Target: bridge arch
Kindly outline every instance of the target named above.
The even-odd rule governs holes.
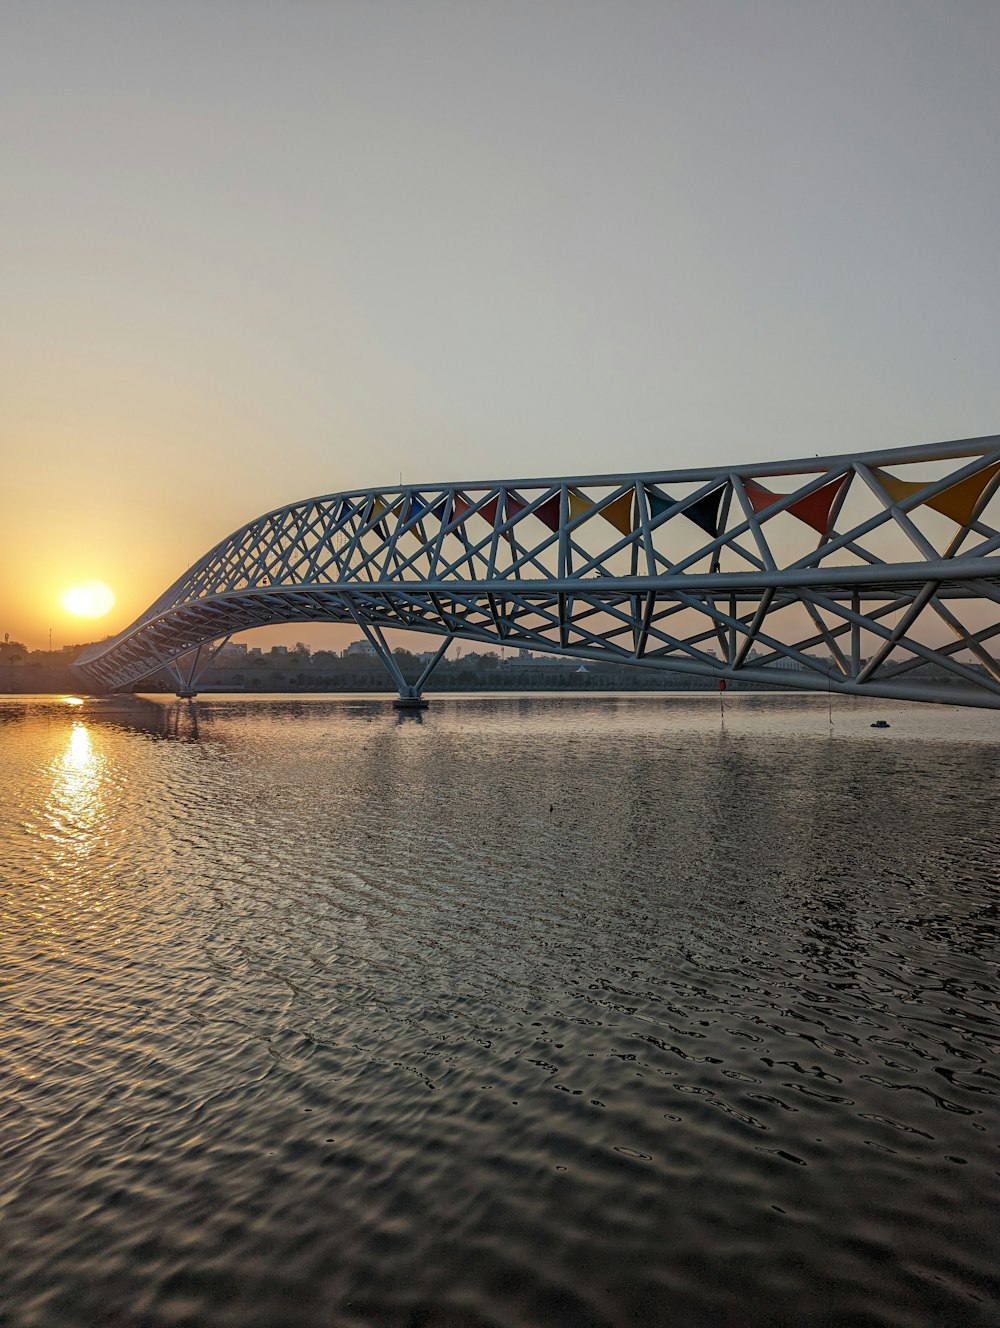
[[[1000,673],[995,646],[1000,624],[1000,436],[911,448],[747,465],[641,473],[399,486],[329,494],[278,507],[233,532],[190,567],[140,617],[116,636],[87,648],[75,662],[90,680],[111,690],[130,688],[165,669],[173,669],[180,693],[193,692],[204,656],[233,633],[270,624],[317,621],[354,623],[368,636],[392,674],[403,701],[416,704],[430,671],[414,686],[404,683],[381,634],[388,627],[426,632],[447,642],[457,637],[483,645],[514,645],[580,660],[615,660],[649,668],[805,690],[1000,707]]]

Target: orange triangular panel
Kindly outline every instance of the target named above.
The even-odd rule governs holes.
[[[498,497],[494,496],[479,509],[479,515],[491,525],[495,525],[498,511]]]
[[[632,519],[633,491],[629,490],[618,498],[600,509],[600,515],[624,535],[631,535],[633,528]]]
[[[754,512],[758,514],[768,509],[780,500],[784,495],[776,494],[749,479],[745,479],[743,483],[747,498]]]
[[[941,513],[961,525],[968,524],[983,492],[1000,469],[1000,463],[996,463],[958,482],[926,501],[926,505]]]
[[[829,482],[811,493],[789,505],[787,511],[814,529],[821,535],[825,535],[829,525],[832,507],[848,480],[849,476],[844,475]]]

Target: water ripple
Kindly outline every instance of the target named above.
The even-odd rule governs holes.
[[[86,1328],[566,1325],[995,1325],[999,1017],[994,789],[999,763],[987,716],[939,732],[935,716],[898,706],[900,741],[872,744],[863,707],[843,704],[831,739],[825,705],[737,697],[723,730],[703,698],[453,700],[436,704],[422,724],[400,723],[383,701],[219,700],[188,706],[166,701],[0,701],[0,846],[8,880],[0,898],[0,981],[4,1055],[0,1062],[0,1320],[25,1328]]]

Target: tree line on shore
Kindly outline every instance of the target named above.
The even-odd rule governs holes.
[[[497,651],[467,652],[438,662],[430,685],[432,690],[525,690],[576,689],[631,690],[694,688],[715,688],[714,679],[672,671],[663,671],[617,663],[542,656],[518,660],[503,659]],[[202,690],[265,691],[395,691],[394,685],[381,662],[373,655],[310,649],[304,642],[289,648],[275,647],[267,652],[235,656],[225,651],[199,675]],[[0,691],[19,694],[86,692],[94,690],[71,663],[85,646],[68,647],[58,651],[28,650],[22,643],[7,641],[0,644]],[[413,683],[421,675],[426,659],[400,647],[392,652],[406,680]],[[166,672],[135,685],[136,691],[175,691],[176,681]]]
[[[543,655],[512,659],[492,650],[472,651],[439,662],[427,687],[432,691],[506,690],[515,691],[564,690],[713,690],[719,685],[713,676],[629,664],[618,660],[595,661]],[[259,653],[226,648],[199,676],[200,691],[273,692],[392,692],[396,689],[384,666],[374,654],[313,650],[301,641],[291,648],[278,646]],[[6,640],[0,643],[0,694],[90,693],[98,691],[72,664],[84,645],[53,651],[27,649],[22,643]],[[416,682],[429,658],[398,647],[392,653],[406,681]],[[136,692],[175,692],[177,680],[167,671],[135,684]],[[762,684],[729,679],[728,687],[761,689]],[[774,687],[783,691],[781,673],[776,671]],[[941,674],[942,681],[952,681],[949,675]]]

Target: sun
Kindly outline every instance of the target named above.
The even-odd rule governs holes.
[[[61,603],[66,612],[77,617],[93,619],[105,616],[113,607],[116,601],[115,595],[109,586],[97,579],[66,589],[61,596]]]

